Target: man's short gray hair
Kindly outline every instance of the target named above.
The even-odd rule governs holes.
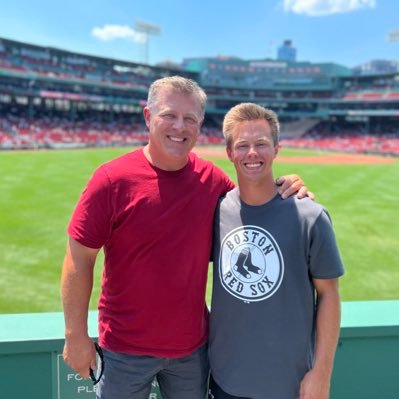
[[[162,78],[157,80],[152,83],[149,89],[147,102],[147,106],[152,110],[157,102],[157,98],[159,91],[162,87],[170,87],[177,91],[183,94],[189,95],[193,95],[199,100],[201,108],[201,117],[204,119],[207,96],[203,89],[193,80],[179,76],[173,76]]]

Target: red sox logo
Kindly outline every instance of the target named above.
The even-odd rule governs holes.
[[[246,302],[260,301],[270,297],[277,291],[282,281],[284,272],[284,262],[279,248],[272,235],[265,230],[257,226],[247,225],[235,229],[226,234],[222,242],[219,260],[219,273],[222,286],[232,295]]]

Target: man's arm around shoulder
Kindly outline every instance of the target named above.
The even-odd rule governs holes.
[[[282,176],[276,179],[276,183],[279,187],[278,188],[278,192],[284,200],[292,195],[296,194],[297,198],[300,199],[306,197],[306,196],[313,200],[315,199],[315,195],[308,190],[300,176],[295,174]]]
[[[61,294],[64,311],[65,325],[65,344],[63,354],[66,363],[84,378],[89,378],[89,368],[96,369],[96,354],[93,342],[88,335],[88,308],[93,285],[93,273],[95,262],[99,249],[94,249],[86,247],[70,237],[67,244],[67,248],[62,270],[61,289]]]

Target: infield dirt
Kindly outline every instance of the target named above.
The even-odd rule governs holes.
[[[339,153],[334,154],[328,153],[329,154],[314,156],[295,156],[291,157],[281,156],[277,156],[276,162],[287,163],[295,163],[318,164],[388,164],[396,162],[396,158],[373,155],[361,154]],[[226,153],[223,149],[219,149],[206,147],[197,147],[193,150],[200,156],[205,157],[225,157]]]

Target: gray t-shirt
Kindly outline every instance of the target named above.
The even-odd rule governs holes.
[[[212,375],[220,387],[229,394],[257,399],[297,399],[300,381],[313,364],[315,305],[315,293],[311,278],[324,279],[337,278],[343,274],[343,268],[329,216],[325,209],[307,198],[299,200],[294,196],[283,201],[278,194],[264,206],[250,206],[240,201],[238,187],[220,201],[215,220],[214,247],[213,292],[211,309],[209,350]]]

